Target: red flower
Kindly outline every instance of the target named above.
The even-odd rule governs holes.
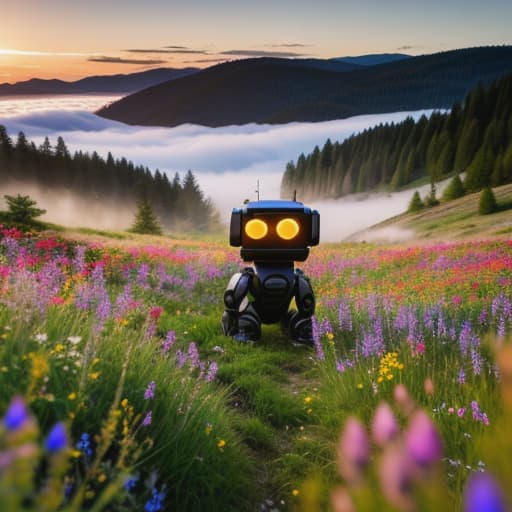
[[[157,307],[152,307],[150,310],[149,315],[151,319],[157,321],[160,317],[163,311],[163,308],[161,307],[155,306]]]

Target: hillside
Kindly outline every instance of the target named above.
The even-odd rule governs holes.
[[[243,60],[221,64],[180,79],[158,85],[122,99],[100,110],[98,115],[130,124],[143,125],[174,126],[185,123],[191,123],[215,127],[235,124],[258,123],[285,123],[295,121],[320,121],[336,119],[362,114],[449,107],[455,101],[459,101],[479,81],[487,82],[512,69],[512,46],[464,49],[410,58],[375,66],[359,67],[339,72],[313,68],[298,61],[264,58]]]
[[[132,93],[157,84],[189,75],[197,71],[196,68],[175,69],[171,68],[162,68],[128,74],[104,75],[87,77],[76,81],[66,81],[55,79],[41,79],[35,78],[25,81],[12,84],[8,83],[0,84],[0,96],[31,95],[73,94],[104,93]]]
[[[296,161],[288,163],[281,183],[281,196],[287,198],[295,189],[301,197],[316,198],[337,198],[345,195],[378,189],[397,190],[422,178],[435,182],[455,173],[465,173],[464,188],[472,193],[487,185],[496,186],[512,182],[512,74],[508,73],[484,88],[480,83],[470,91],[462,104],[454,103],[449,113],[435,112],[428,118],[424,115],[415,121],[411,116],[399,123],[383,124],[373,127],[339,142],[326,141],[322,149],[317,146],[308,154],[300,154]]]
[[[431,240],[453,240],[465,238],[485,238],[512,234],[512,184],[492,188],[501,211],[488,215],[478,215],[478,209],[480,193],[473,193],[452,201],[442,203],[436,207],[426,209],[416,213],[406,213],[393,217],[349,237],[350,241],[380,241]]]

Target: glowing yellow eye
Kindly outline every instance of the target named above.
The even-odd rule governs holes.
[[[280,220],[276,227],[276,230],[279,237],[285,240],[290,240],[297,236],[300,230],[299,223],[295,220],[290,218],[287,218]]]
[[[263,221],[259,219],[251,219],[246,223],[245,228],[245,233],[251,238],[257,240],[264,238],[267,234],[268,228],[267,224]]]

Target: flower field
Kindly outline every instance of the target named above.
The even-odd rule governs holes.
[[[132,244],[78,242],[49,235],[32,235],[2,228],[0,232],[0,501],[3,510],[219,510],[417,510],[449,502],[454,510],[482,494],[504,508],[510,504],[511,442],[504,426],[512,413],[506,385],[512,317],[512,241],[500,239],[419,246],[326,245],[315,248],[303,268],[310,277],[317,297],[314,350],[294,348],[276,326],[264,326],[262,342],[243,346],[221,335],[222,294],[231,275],[241,266],[237,250],[218,243],[165,241],[158,245],[145,245],[143,238]]]

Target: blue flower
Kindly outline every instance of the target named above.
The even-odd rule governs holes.
[[[152,487],[152,495],[151,499],[146,502],[144,509],[145,512],[157,512],[162,510],[163,501],[165,498],[165,492],[161,491],[159,492],[156,487]]]
[[[3,421],[5,426],[9,430],[14,431],[20,429],[25,423],[29,417],[29,413],[27,408],[22,397],[17,396],[12,399]]]
[[[488,472],[474,473],[470,478],[467,484],[464,494],[464,512],[506,512],[506,507],[502,492],[495,480]]]
[[[88,433],[83,433],[80,438],[80,439],[76,444],[76,448],[79,450],[88,457],[90,457],[91,456],[93,452],[91,448],[90,441],[90,437]]]
[[[136,476],[129,476],[126,480],[124,484],[124,488],[127,492],[131,492],[135,487],[138,481],[138,477]]]
[[[68,446],[68,438],[66,429],[63,423],[61,422],[55,424],[49,433],[46,439],[45,444],[46,450],[51,453],[56,453],[64,449]]]

